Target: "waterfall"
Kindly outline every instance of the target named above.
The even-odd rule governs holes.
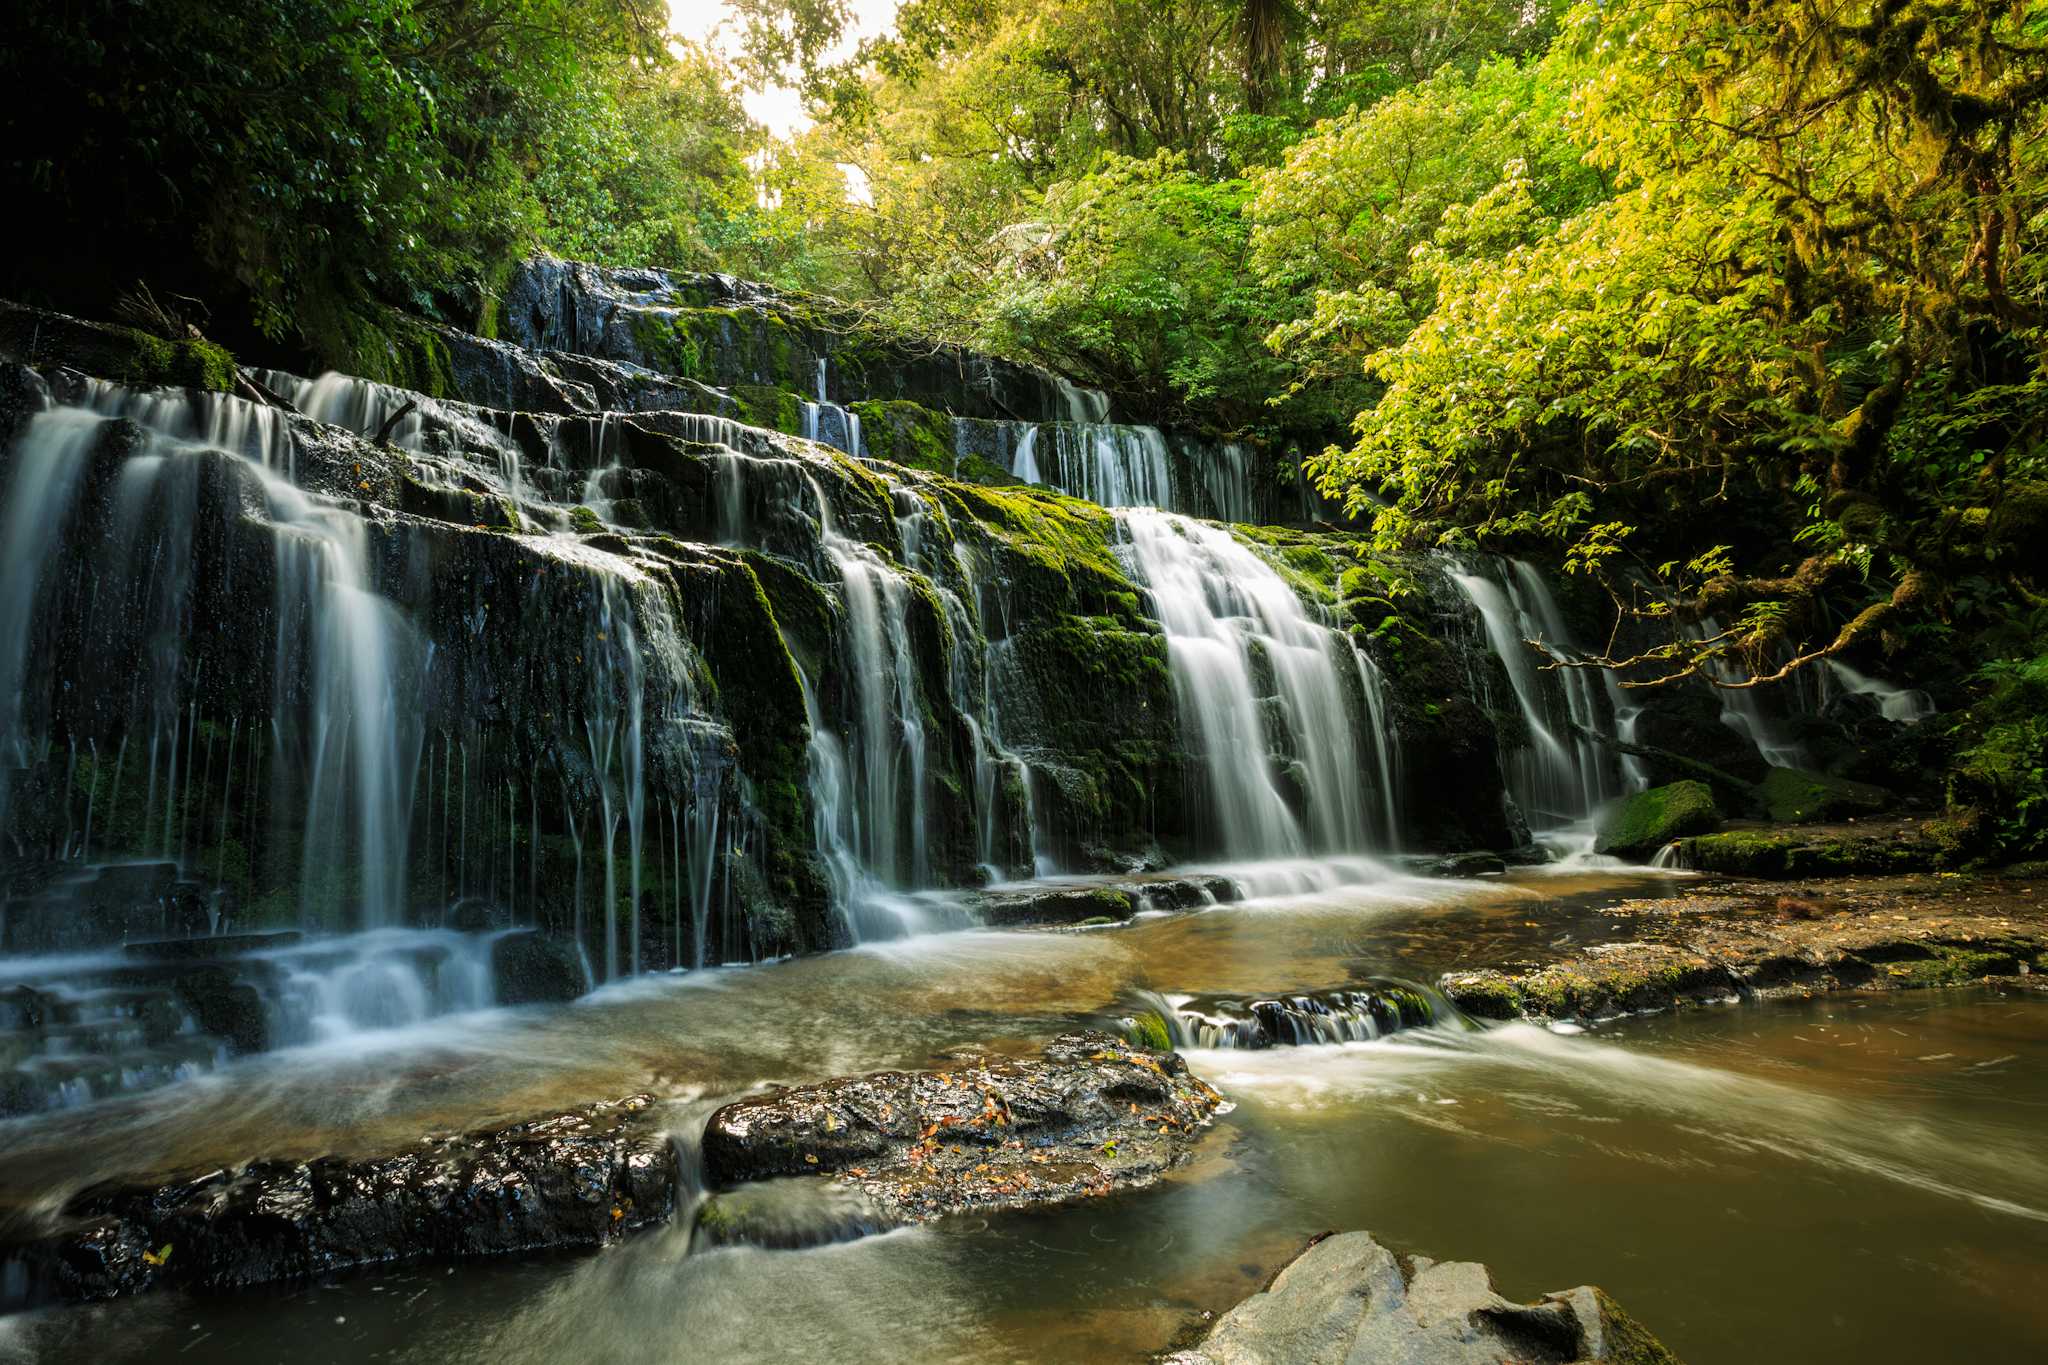
[[[1001,423],[1000,455],[1007,470],[1023,482],[1044,485],[1108,508],[1143,507],[1174,511],[1235,523],[1253,523],[1260,519],[1251,473],[1252,449],[1239,442],[1212,443],[1181,436],[1170,438],[1156,426],[1110,423],[1088,415],[1104,411],[1104,404],[1078,400],[1069,404],[1070,420],[1058,423]]]
[[[1803,745],[1786,733],[1783,723],[1767,706],[1758,689],[1747,687],[1713,687],[1721,707],[1721,721],[1752,744],[1764,762],[1773,767],[1799,768],[1807,765],[1808,756]],[[1711,639],[1723,633],[1720,624],[1714,617],[1703,617],[1690,631],[1694,639],[1701,640]],[[1736,669],[1721,662],[1709,662],[1702,667],[1713,678],[1726,682],[1738,680],[1742,674]]]
[[[194,538],[197,471],[210,455],[233,457],[258,498],[254,513],[273,529],[276,560],[274,677],[304,667],[304,693],[276,688],[274,727],[300,744],[306,756],[302,913],[315,918],[354,905],[353,923],[370,926],[399,923],[404,915],[412,774],[421,736],[410,691],[418,670],[417,643],[404,620],[371,589],[368,525],[359,516],[306,494],[290,482],[292,436],[280,413],[222,395],[134,392],[92,383],[76,404],[38,412],[17,444],[1,522],[8,532],[0,594],[0,744],[10,771],[30,759],[25,708],[32,623],[39,608],[61,588],[45,576],[109,422],[131,420],[139,426],[143,447],[120,464],[114,482],[113,513],[117,558],[109,565],[118,603],[153,602],[140,619],[108,618],[90,623],[102,648],[133,638],[150,661],[155,704],[148,820],[163,792],[161,852],[175,854],[189,819],[199,730],[196,698],[179,703],[184,606]],[[154,536],[154,555],[140,555],[145,531]]]
[[[815,362],[814,385],[815,399],[802,402],[802,434],[805,439],[830,445],[856,457],[862,456],[864,448],[859,414],[831,402],[828,393],[828,360],[821,356]]]
[[[1362,725],[1355,690],[1372,675],[1358,668],[1349,642],[1310,618],[1298,597],[1276,570],[1222,528],[1164,512],[1131,510],[1119,514],[1132,566],[1152,595],[1165,636],[1178,705],[1204,759],[1219,842],[1227,857],[1286,858],[1359,849],[1373,838],[1364,779],[1367,758],[1359,738],[1383,750],[1391,738]]]
[[[1883,718],[1896,724],[1913,725],[1937,713],[1933,700],[1925,691],[1899,688],[1871,677],[1836,659],[1829,658],[1821,661],[1821,669],[1814,675],[1818,684],[1820,706],[1824,707],[1835,693],[1866,697],[1874,703]]]
[[[344,914],[328,878],[353,861],[362,928],[402,924],[408,897],[408,844],[414,775],[424,737],[415,696],[423,654],[405,619],[369,586],[367,525],[354,515],[318,503],[267,469],[262,479],[271,519],[279,528],[277,660],[306,659],[310,667],[308,726],[311,763],[307,793],[302,915],[312,922],[323,907]],[[290,733],[299,713],[294,699],[280,691],[274,720],[281,733]]]
[[[1633,720],[1633,713],[1622,704],[1618,687],[1604,669],[1546,668],[1531,640],[1566,658],[1575,657],[1561,612],[1541,575],[1522,561],[1489,560],[1477,565],[1454,565],[1448,575],[1477,613],[1488,646],[1503,668],[1530,741],[1506,755],[1508,789],[1536,834],[1554,836],[1576,827],[1583,836],[1588,818],[1603,803],[1645,783],[1639,763],[1620,759],[1593,735],[1615,733],[1616,717]]]
[[[24,687],[30,654],[32,622],[47,561],[57,545],[78,484],[101,434],[103,419],[88,410],[57,408],[36,414],[16,448],[13,471],[0,512],[0,668],[0,827],[5,827],[12,773],[31,765],[30,740],[26,727]]]

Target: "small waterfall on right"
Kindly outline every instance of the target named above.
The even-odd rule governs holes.
[[[1527,731],[1528,743],[1503,754],[1508,790],[1539,844],[1562,856],[1590,855],[1593,837],[1592,818],[1602,804],[1647,783],[1640,762],[1600,742],[1600,734],[1622,737],[1634,718],[1613,678],[1604,670],[1544,666],[1533,641],[1564,658],[1575,657],[1570,634],[1548,585],[1532,566],[1519,560],[1490,559],[1471,563],[1452,562],[1448,577],[1477,612],[1488,648],[1498,658]]]

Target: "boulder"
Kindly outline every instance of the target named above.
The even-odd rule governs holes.
[[[576,946],[534,930],[520,930],[503,935],[492,944],[490,959],[497,1004],[565,1003],[582,995],[589,987],[587,974]]]
[[[1173,1365],[1346,1365],[1386,1362],[1402,1365],[1524,1365],[1528,1362],[1618,1362],[1627,1365],[1677,1365],[1676,1357],[1599,1289],[1586,1286],[1550,1294],[1531,1304],[1516,1303],[1498,1294],[1484,1265],[1396,1256],[1363,1231],[1318,1240],[1280,1273],[1271,1286],[1223,1315],[1200,1344],[1165,1357]]]
[[[228,965],[205,965],[181,973],[169,983],[179,1002],[197,1023],[201,1031],[224,1040],[235,1053],[257,1053],[270,1046],[270,1021],[261,990]]]
[[[1595,852],[1623,857],[1646,858],[1677,838],[1714,831],[1723,821],[1712,791],[1704,782],[1687,779],[1631,795],[1611,804],[1600,815]]]
[[[1894,803],[1891,793],[1878,786],[1800,769],[1772,767],[1759,785],[1758,795],[1770,820],[1784,824],[1817,823],[1882,812]]]
[[[160,1287],[213,1291],[321,1275],[357,1266],[422,1259],[459,1259],[522,1251],[596,1246],[671,1215],[678,1175],[676,1152],[652,1112],[653,1099],[642,1094],[492,1131],[429,1139],[401,1154],[367,1159],[322,1158],[309,1162],[256,1161],[234,1170],[214,1170],[163,1183],[102,1185],[82,1192],[64,1208],[61,1228],[0,1249],[11,1273],[0,1281],[0,1308],[54,1299],[100,1299]]]
[[[740,1101],[716,1111],[704,1132],[703,1155],[708,1177],[721,1185],[792,1176],[818,1176],[859,1189],[869,1218],[882,1225],[923,1222],[955,1212],[1059,1203],[1147,1184],[1186,1159],[1222,1100],[1218,1092],[1191,1075],[1178,1054],[1138,1048],[1105,1032],[1063,1034],[1037,1060],[967,1064],[948,1071],[888,1072],[835,1080]]]

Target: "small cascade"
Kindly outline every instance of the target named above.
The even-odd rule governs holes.
[[[990,664],[991,647],[983,618],[995,590],[972,547],[953,538],[952,529],[927,501],[912,489],[896,490],[897,525],[906,563],[932,585],[952,639],[948,672],[953,710],[967,727],[972,750],[978,863],[990,881],[1002,880],[1023,863],[1007,836],[1010,828],[1004,817],[1013,805],[1022,807],[1023,849],[1031,854],[1029,865],[1038,876],[1053,870],[1038,856],[1042,844],[1031,797],[1032,775],[1028,762],[1004,745],[1002,720]]]
[[[1871,677],[1836,659],[1829,658],[1821,661],[1821,669],[1815,673],[1819,695],[1816,711],[1823,709],[1835,696],[1843,695],[1867,698],[1885,720],[1902,725],[1915,725],[1937,713],[1937,709],[1931,696],[1923,690],[1899,688]]]
[[[1684,870],[1690,867],[1686,852],[1686,846],[1683,840],[1675,840],[1666,844],[1656,852],[1650,864],[1651,867],[1662,870]]]
[[[851,715],[844,742],[823,712],[814,678],[802,679],[811,740],[808,753],[817,844],[833,884],[834,902],[856,940],[900,935],[927,927],[924,907],[908,892],[929,883],[926,810],[928,791],[924,706],[908,621],[912,588],[909,578],[869,546],[842,535],[821,486],[810,480],[821,547],[837,574],[843,602],[843,670]]]
[[[39,742],[31,732],[30,694],[49,685],[31,677],[32,623],[67,592],[48,572],[59,547],[82,550],[83,487],[101,475],[100,453],[131,434],[139,443],[114,465],[111,528],[116,555],[105,567],[109,610],[90,618],[89,647],[113,668],[138,655],[145,662],[150,733],[144,833],[162,821],[154,851],[179,857],[191,832],[195,775],[211,789],[211,733],[203,740],[194,677],[184,656],[193,559],[203,530],[196,518],[198,485],[221,456],[231,460],[252,494],[253,513],[275,531],[273,671],[297,686],[276,688],[272,737],[304,756],[302,785],[279,793],[305,808],[301,915],[310,923],[335,915],[344,898],[358,927],[400,923],[405,908],[405,842],[419,733],[410,699],[422,656],[411,629],[371,588],[369,522],[290,483],[293,437],[278,412],[222,395],[127,391],[94,382],[68,403],[38,413],[16,445],[3,513],[9,533],[0,619],[0,821],[7,817],[4,773],[26,766]]]
[[[802,434],[805,439],[830,445],[858,458],[863,455],[865,450],[859,414],[833,403],[828,396],[828,360],[820,356],[816,361],[815,376],[815,399],[802,403]]]
[[[1033,429],[1033,437],[1019,451],[1013,473],[1028,482],[1042,483],[1105,507],[1169,508],[1175,505],[1170,460],[1164,435],[1155,427],[1064,423]]]
[[[1490,559],[1475,565],[1454,565],[1448,576],[1476,611],[1488,647],[1501,664],[1528,735],[1528,743],[1506,755],[1508,788],[1535,833],[1557,843],[1570,842],[1575,832],[1590,846],[1589,818],[1604,802],[1646,784],[1639,762],[1621,757],[1593,736],[1614,733],[1633,719],[1633,712],[1622,703],[1619,689],[1605,670],[1545,666],[1532,641],[1565,660],[1577,657],[1559,608],[1542,577],[1526,562]]]
[[[155,1087],[214,1071],[240,1054],[309,1045],[375,1044],[379,1034],[493,1006],[498,998],[491,957],[499,935],[433,930],[383,930],[334,938],[302,939],[293,934],[141,941],[120,950],[0,960],[0,1118],[72,1106]]]
[[[1362,745],[1384,752],[1392,736],[1366,724],[1373,709],[1359,693],[1378,675],[1357,665],[1352,645],[1311,617],[1280,573],[1223,529],[1167,513],[1135,510],[1120,513],[1128,555],[1139,579],[1149,587],[1166,639],[1180,712],[1204,759],[1218,843],[1226,857],[1284,858],[1357,849],[1392,835],[1392,829],[1374,829],[1370,809],[1391,810],[1385,799],[1369,803],[1364,779],[1369,765],[1390,770]]]
[[[1316,1046],[1373,1041],[1406,1028],[1428,1027],[1453,1013],[1425,989],[1394,982],[1375,982],[1360,986],[1310,992],[1264,995],[1151,997],[1149,1014],[1163,1021],[1173,1046],[1205,1050]],[[1127,1034],[1137,1039],[1147,1020],[1145,1012],[1122,1021]]]
[[[1768,766],[1798,768],[1808,766],[1809,756],[1804,746],[1788,734],[1785,724],[1758,689],[1753,687],[1715,686],[1714,691],[1720,703],[1722,723],[1749,741]],[[1711,639],[1723,633],[1719,620],[1706,616],[1690,629],[1694,639]],[[1724,663],[1710,662],[1702,667],[1713,678],[1725,683],[1740,681],[1738,669]]]

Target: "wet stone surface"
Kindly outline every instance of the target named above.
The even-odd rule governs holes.
[[[703,1139],[709,1178],[726,1185],[769,1178],[814,1175],[859,1189],[882,1225],[928,1221],[952,1213],[1059,1203],[1145,1185],[1186,1159],[1223,1100],[1215,1090],[1190,1074],[1178,1054],[1138,1049],[1106,1033],[1084,1032],[1058,1037],[1037,1060],[963,1066],[949,1071],[885,1072],[765,1095],[728,1106],[713,1115]]]
[[[428,1258],[444,1260],[600,1245],[671,1214],[678,1172],[676,1152],[658,1126],[652,1098],[642,1094],[492,1131],[429,1139],[411,1152],[365,1160],[320,1159],[304,1163],[256,1162],[154,1185],[105,1184],[84,1190],[64,1207],[61,1228],[0,1244],[0,1306],[57,1299],[98,1299],[163,1287],[213,1291],[302,1278],[360,1266]]]

